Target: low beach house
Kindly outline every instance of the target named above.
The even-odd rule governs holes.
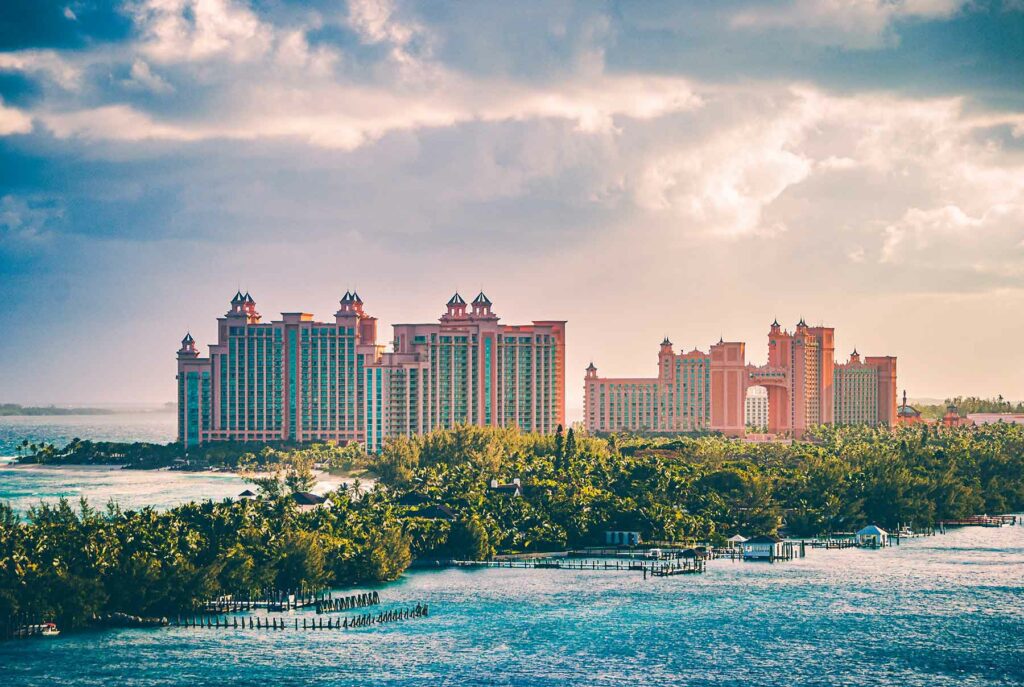
[[[771,561],[784,558],[784,553],[783,540],[773,535],[761,535],[750,538],[742,543],[743,555],[744,560],[764,560]]]
[[[857,543],[859,547],[878,548],[888,546],[889,540],[889,534],[884,530],[875,525],[871,525],[859,530],[856,534]]]

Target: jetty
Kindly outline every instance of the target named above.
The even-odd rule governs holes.
[[[277,591],[254,598],[249,596],[244,597],[231,595],[223,596],[205,603],[200,610],[209,614],[221,614],[265,610],[269,612],[286,612],[294,610],[315,609],[317,613],[343,611],[380,604],[379,595],[377,591],[345,596],[334,597],[333,593],[322,590],[310,591],[300,590],[298,591]]]
[[[568,558],[541,558],[494,560],[452,560],[452,565],[459,567],[502,568],[513,569],[548,569],[590,571],[635,571],[656,576],[665,576],[662,571],[671,570],[670,574],[699,573],[704,572],[705,563],[703,558],[694,557],[676,559],[670,562],[655,560],[646,560],[638,558],[628,559],[579,560]]]
[[[1017,525],[1018,516],[1014,515],[997,515],[993,516],[985,515],[975,515],[964,518],[943,520],[939,523],[941,528],[974,526],[985,527],[999,527]]]
[[[414,607],[396,609],[341,618],[301,618],[292,618],[290,623],[286,618],[254,616],[245,617],[197,616],[178,616],[171,625],[172,627],[223,630],[344,630],[357,629],[406,620],[426,617],[429,613],[429,605],[417,603]]]

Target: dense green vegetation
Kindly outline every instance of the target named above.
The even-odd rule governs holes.
[[[242,460],[265,470],[252,478],[264,497],[257,501],[190,504],[167,511],[73,508],[66,503],[37,507],[20,520],[7,508],[0,509],[0,618],[19,612],[55,617],[67,626],[81,625],[91,614],[118,611],[147,615],[176,613],[224,593],[245,593],[258,589],[351,584],[394,579],[415,559],[485,558],[497,552],[548,550],[602,543],[605,530],[638,530],[646,540],[700,540],[717,542],[734,533],[786,532],[800,537],[855,529],[867,523],[929,527],[939,519],[1024,510],[1024,426],[991,425],[981,428],[821,428],[807,441],[791,445],[746,443],[718,437],[634,437],[544,436],[511,430],[465,427],[389,442],[381,455],[370,457],[353,448],[318,446],[286,451],[273,448],[246,454]],[[369,468],[380,480],[368,493],[351,489],[329,495],[330,507],[300,512],[289,493],[309,488],[310,467],[326,458]],[[492,478],[505,483],[520,478],[523,496],[490,488]]]
[[[132,443],[87,441],[75,438],[63,447],[47,443],[36,444],[25,438],[17,447],[18,461],[24,464],[69,465],[120,465],[130,469],[151,469],[168,468],[182,470],[249,470],[273,466],[283,454],[301,454],[325,469],[349,471],[358,469],[366,464],[366,456],[360,445],[340,446],[329,444],[312,444],[280,443],[269,445],[263,442],[220,442],[187,449],[178,443],[158,444],[139,442]]]
[[[949,406],[955,406],[960,416],[966,416],[973,413],[1024,413],[1024,403],[1019,402],[1015,403],[1007,400],[1000,395],[995,398],[982,398],[970,396],[966,397],[959,396],[945,399],[944,403],[940,405],[931,405],[923,404],[915,406],[925,419],[940,419],[945,415]]]

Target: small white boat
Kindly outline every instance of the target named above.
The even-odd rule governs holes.
[[[59,635],[60,631],[57,627],[55,623],[50,622],[43,624],[40,634],[45,637],[54,637]]]

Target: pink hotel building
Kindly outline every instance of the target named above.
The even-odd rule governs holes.
[[[740,437],[746,433],[745,403],[748,387],[764,386],[768,399],[768,433],[801,437],[808,428],[824,424],[895,424],[896,415],[896,357],[861,357],[855,350],[847,363],[836,364],[834,354],[834,328],[809,326],[801,319],[793,332],[783,330],[776,320],[768,333],[768,362],[763,367],[746,363],[744,342],[718,341],[707,353],[697,350],[676,354],[667,337],[660,346],[657,378],[600,378],[593,363],[586,369],[584,413],[587,430],[603,432],[628,431],[681,432],[707,430]]]
[[[309,313],[282,313],[281,319],[264,323],[250,294],[236,293],[229,311],[218,319],[218,341],[203,358],[190,334],[185,337],[178,352],[178,438],[185,446],[216,441],[362,441],[370,451],[379,450],[388,437],[415,435],[458,424],[517,426],[525,430],[550,433],[565,422],[565,321],[545,320],[519,326],[500,324],[489,299],[481,292],[470,305],[456,292],[437,323],[395,325],[391,353],[377,342],[377,319],[365,313],[360,295],[346,292],[332,322],[317,322]]]

